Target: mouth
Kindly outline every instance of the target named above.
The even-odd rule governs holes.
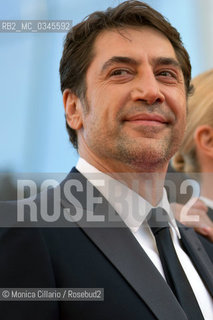
[[[163,116],[158,114],[136,114],[138,115],[129,116],[123,120],[132,124],[147,126],[159,126],[166,125],[170,124],[170,121]]]

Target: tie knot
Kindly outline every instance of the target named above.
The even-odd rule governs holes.
[[[151,229],[154,234],[154,235],[164,228],[168,228],[169,226],[168,222],[169,220],[168,214],[167,213],[163,208],[159,207],[151,209],[151,210],[147,217],[147,222]]]

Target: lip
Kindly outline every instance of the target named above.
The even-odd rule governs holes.
[[[150,125],[152,123],[157,123],[168,124],[169,122],[166,118],[161,115],[157,114],[136,114],[138,115],[133,115],[126,118],[125,117],[125,121],[134,122],[144,122],[149,123],[150,121]]]

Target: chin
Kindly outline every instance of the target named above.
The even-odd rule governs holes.
[[[149,141],[144,141],[139,144],[132,141],[131,143],[127,143],[127,141],[118,146],[118,151],[122,157],[122,161],[124,161],[132,166],[136,167],[143,167],[151,170],[153,168],[154,171],[157,168],[164,167],[164,169],[178,148],[178,144],[173,140],[172,142],[167,140],[168,141],[150,141],[150,138]]]

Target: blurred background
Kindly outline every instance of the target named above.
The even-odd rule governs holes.
[[[40,33],[12,33],[0,32],[0,63],[1,67],[0,78],[0,200],[14,198],[15,191],[14,178],[20,173],[36,173],[58,172],[67,173],[76,162],[78,157],[76,152],[69,142],[68,135],[66,131],[59,77],[59,66],[65,33],[52,33],[48,32]],[[183,42],[191,57],[193,77],[206,70],[213,67],[213,0],[147,0],[146,2],[165,16],[180,32]],[[0,20],[72,20],[73,24],[80,22],[85,16],[96,10],[103,10],[110,6],[114,6],[123,1],[113,0],[30,0],[8,0],[0,2]]]

